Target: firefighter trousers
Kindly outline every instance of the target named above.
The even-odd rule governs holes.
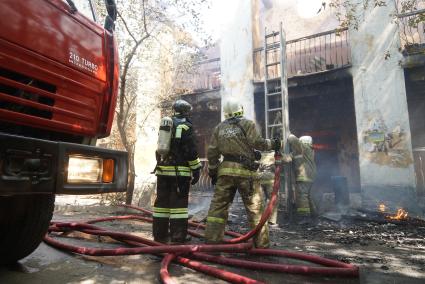
[[[161,242],[167,242],[169,238],[173,242],[185,242],[187,234],[188,222],[188,197],[190,185],[190,177],[162,176],[157,176],[157,182],[156,199],[154,204],[153,213],[153,234],[154,240]]]
[[[263,206],[263,199],[258,180],[254,180],[250,178],[231,176],[219,176],[217,182],[214,193],[210,206],[208,214],[205,235],[207,243],[219,243],[223,240],[226,223],[228,218],[229,208],[233,200],[237,189],[241,195],[246,211],[249,224],[252,229],[258,224],[261,218]],[[259,248],[265,248],[269,247],[269,234],[267,222],[258,234],[254,238],[255,246]]]
[[[312,199],[311,188],[312,190],[312,183],[310,182],[296,182],[296,190],[295,194],[296,198],[295,202],[296,204],[297,215],[301,216],[305,216],[316,217],[317,212],[316,207]]]

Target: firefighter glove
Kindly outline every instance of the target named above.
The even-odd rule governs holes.
[[[195,185],[199,180],[200,176],[200,170],[198,170],[200,169],[196,170],[192,172],[192,176],[191,185]]]
[[[276,150],[276,152],[280,151],[280,149],[282,145],[281,140],[278,138],[274,138],[273,141],[273,148],[275,152]]]
[[[211,179],[211,184],[214,185],[217,183],[217,173],[213,172],[215,173],[209,172],[209,176]]]
[[[262,156],[261,152],[257,150],[254,150],[255,161],[257,161],[261,160]]]

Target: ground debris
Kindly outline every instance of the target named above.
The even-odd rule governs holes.
[[[328,213],[327,218],[322,218],[314,225],[303,225],[291,224],[286,221],[279,223],[279,230],[270,230],[270,236],[272,247],[284,248],[294,251],[308,251],[329,258],[344,262],[356,264],[373,273],[382,273],[399,277],[401,271],[405,270],[406,275],[412,274],[416,278],[425,280],[425,226],[418,226],[417,222],[388,222],[384,219],[379,219],[379,223],[369,219],[367,213],[359,212],[349,212],[349,214],[343,215],[339,221],[335,221],[340,216]],[[241,232],[249,231],[245,210],[242,204],[234,204],[231,209],[232,214],[239,216],[227,228]]]

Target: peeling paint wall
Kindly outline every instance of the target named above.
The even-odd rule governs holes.
[[[397,26],[393,23],[390,15],[394,10],[393,1],[387,1],[387,6],[368,9],[361,20],[361,24],[358,30],[350,30],[352,57],[352,69],[358,141],[359,141],[360,169],[361,184],[364,200],[376,201],[390,199],[396,199],[401,195],[410,194],[415,185],[410,130],[403,70],[399,63],[403,56],[399,52],[400,43]],[[386,195],[391,191],[395,194]]]
[[[221,63],[221,79],[222,87],[221,94],[223,103],[222,107],[228,97],[237,98],[243,104],[246,118],[255,119],[254,108],[253,65],[253,27],[252,23],[253,15],[253,0],[232,0],[229,9],[233,9],[231,18],[221,20],[227,20],[226,27],[222,32],[221,37],[220,49]]]

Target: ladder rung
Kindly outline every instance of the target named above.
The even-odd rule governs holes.
[[[268,125],[268,127],[273,127],[282,126],[282,124],[271,124],[273,125]]]
[[[268,79],[267,80],[268,82],[275,81],[279,80],[280,82],[281,77],[279,76],[277,77],[267,77]],[[280,86],[279,87],[280,89]]]
[[[278,111],[280,110],[281,112],[282,108],[281,107],[279,108],[275,108],[266,110],[269,112]]]
[[[280,62],[272,62],[274,63],[270,63],[266,64],[266,67],[274,66],[280,64]]]
[[[267,93],[267,96],[271,96],[278,95],[279,94],[280,96],[281,92],[275,92],[273,93]]]
[[[278,35],[280,33],[278,32],[273,32],[271,33],[266,35],[265,37],[267,38]]]
[[[270,50],[279,49],[280,47],[280,43],[278,42],[274,42],[276,43],[273,43],[266,45],[266,51]]]

